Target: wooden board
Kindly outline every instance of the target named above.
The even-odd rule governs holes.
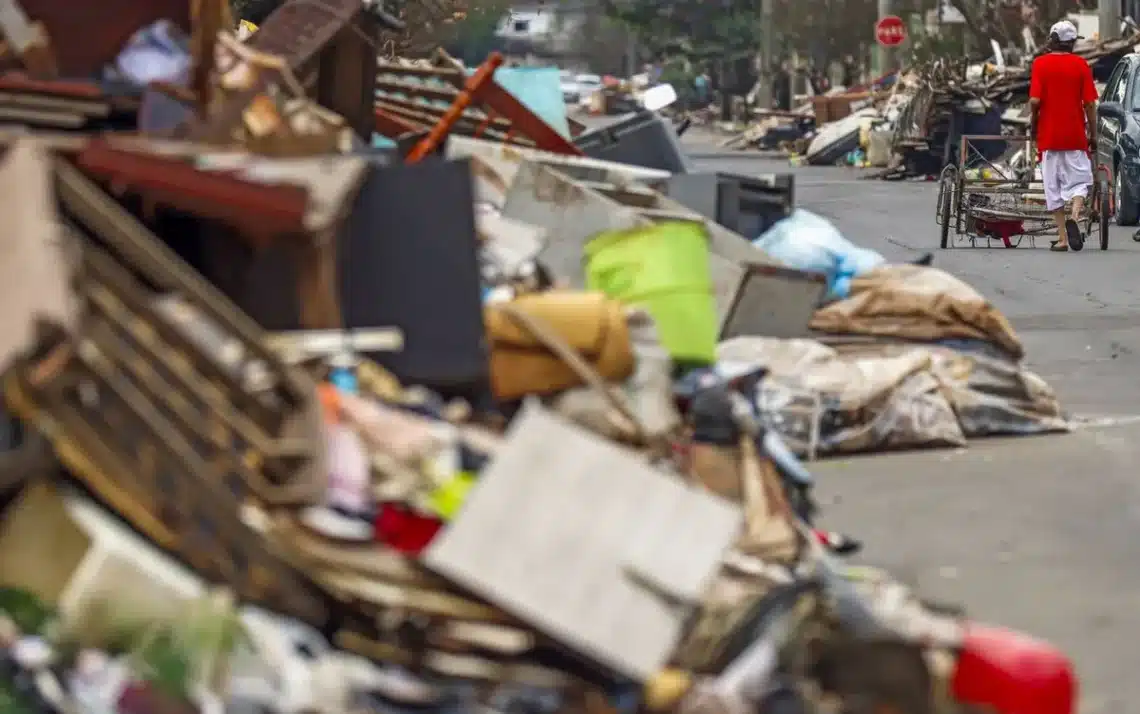
[[[511,427],[505,447],[483,473],[458,518],[429,548],[423,559],[426,566],[493,603],[599,665],[638,681],[657,673],[670,657],[687,619],[737,535],[742,518],[739,509],[716,496],[689,487],[680,480],[652,468],[634,454],[566,422],[537,405],[528,405]]]
[[[49,154],[31,142],[19,142],[12,147],[0,164],[0,186],[7,228],[2,241],[3,259],[0,263],[0,282],[4,287],[3,299],[0,303],[0,369],[6,368],[12,358],[33,346],[37,321],[44,319],[70,328],[75,322],[78,306],[70,291],[71,265],[56,212],[52,181],[52,160]]]

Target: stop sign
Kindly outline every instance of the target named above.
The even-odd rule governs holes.
[[[897,16],[886,16],[878,20],[875,26],[875,33],[878,43],[883,46],[890,47],[900,45],[906,38],[906,30],[902,19]]]

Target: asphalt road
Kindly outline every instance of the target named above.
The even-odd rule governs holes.
[[[1058,644],[1076,661],[1082,684],[1082,714],[1140,712],[1140,576],[1140,339],[1140,244],[1131,241],[1131,229],[1117,229],[1106,253],[1090,245],[1081,253],[1053,254],[1044,239],[1038,248],[939,250],[934,214],[936,183],[861,181],[862,171],[838,168],[789,168],[787,161],[730,156],[697,159],[697,167],[746,173],[795,172],[798,204],[831,219],[854,242],[901,261],[934,251],[935,265],[965,280],[993,301],[1012,320],[1026,346],[1029,365],[1055,387],[1071,415],[1104,419],[1069,435],[973,442],[968,449],[920,452],[827,461],[817,464],[825,523],[865,539],[867,561],[892,568],[933,599],[961,603],[978,619],[1021,629]]]

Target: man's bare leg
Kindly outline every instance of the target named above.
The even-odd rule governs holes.
[[[1071,218],[1079,224],[1081,219],[1080,220],[1085,201],[1085,196],[1076,196],[1072,199],[1071,214]]]
[[[1058,235],[1056,246],[1068,246],[1068,240],[1067,232],[1065,224],[1067,216],[1064,206],[1052,212],[1053,218],[1057,227]]]

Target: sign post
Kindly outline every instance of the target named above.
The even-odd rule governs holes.
[[[879,48],[879,56],[880,60],[879,73],[884,75],[897,69],[894,49],[905,41],[907,33],[905,24],[901,18],[890,14],[882,13],[875,26],[875,35]],[[880,0],[880,5],[888,4],[890,0]],[[881,7],[880,10],[886,9]]]

